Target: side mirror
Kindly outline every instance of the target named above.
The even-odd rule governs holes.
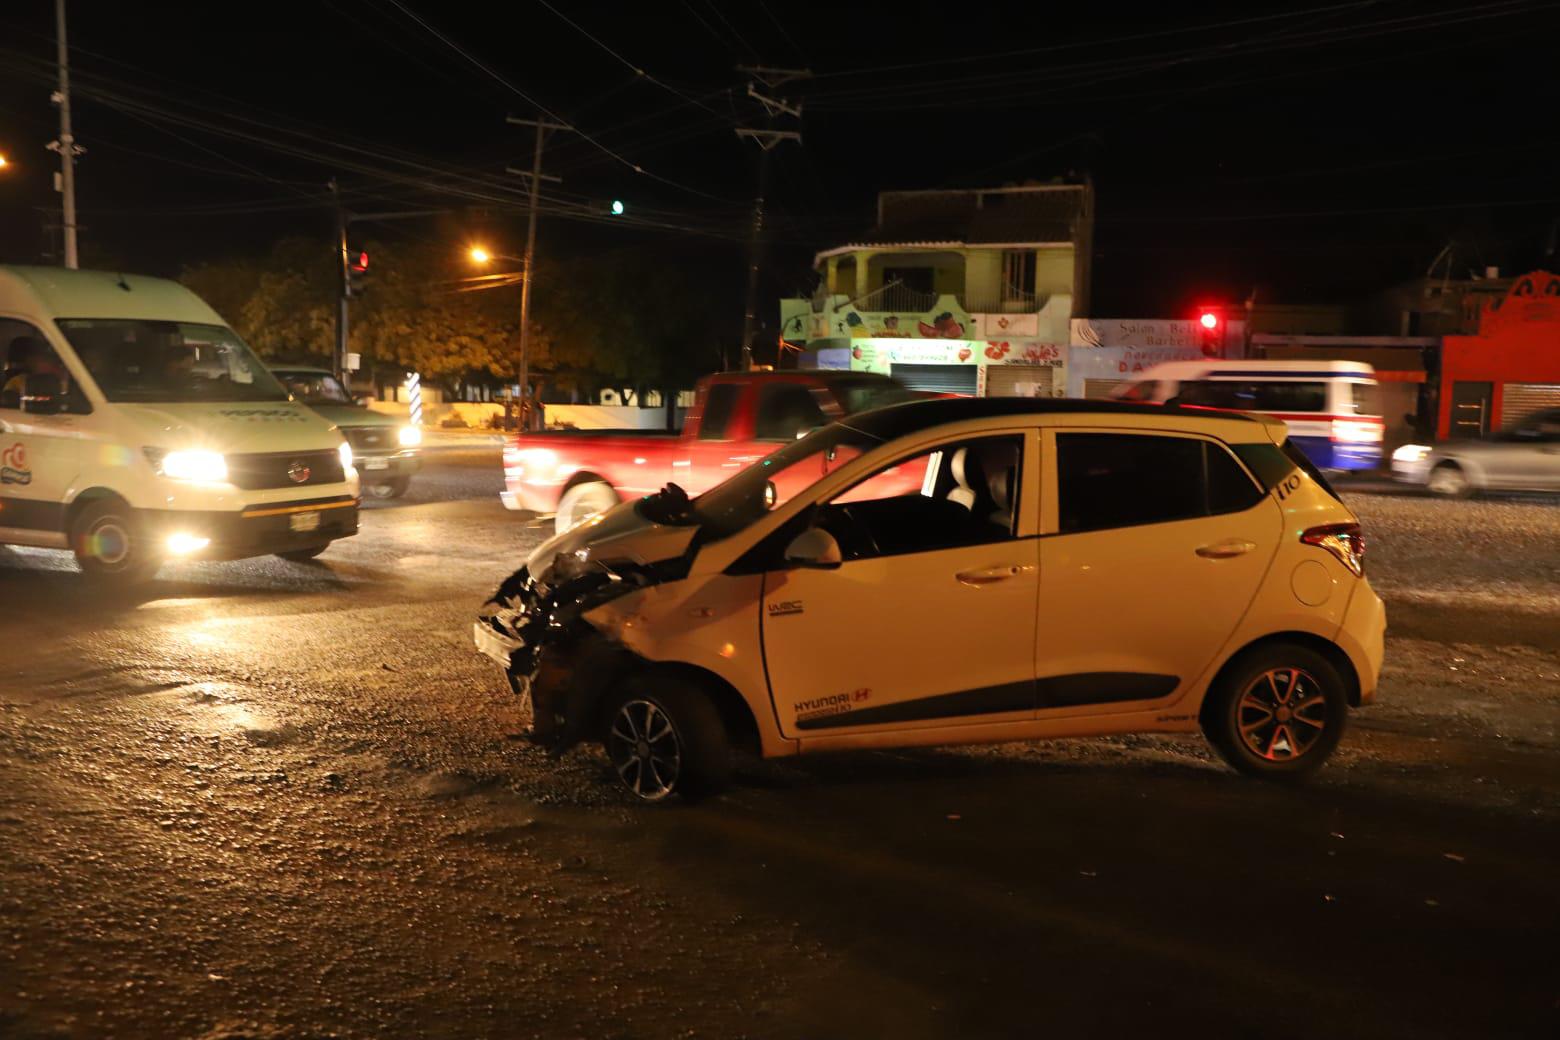
[[[787,546],[784,555],[785,562],[793,566],[817,569],[836,569],[842,564],[842,554],[836,539],[826,531],[813,526],[800,534]]]
[[[43,415],[59,414],[63,409],[65,396],[63,380],[57,375],[48,373],[30,373],[25,378],[22,393],[21,405],[24,412]]]

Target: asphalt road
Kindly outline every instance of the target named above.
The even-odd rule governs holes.
[[[836,756],[745,765],[732,793],[699,805],[640,809],[619,795],[594,749],[555,761],[515,738],[526,722],[468,640],[472,612],[541,533],[499,507],[497,452],[481,447],[437,452],[406,500],[368,505],[361,533],[309,566],[269,560],[172,568],[141,597],[109,601],[84,589],[62,556],[0,547],[0,1037],[19,1037],[766,1037],[1176,1035],[1290,1037],[1554,1036],[1560,1033],[1560,896],[1560,506],[1544,501],[1444,502],[1369,494],[1351,496],[1367,527],[1372,578],[1388,600],[1392,626],[1381,702],[1358,715],[1337,757],[1310,786],[1282,789],[1236,778],[1195,739],[1138,738]]]

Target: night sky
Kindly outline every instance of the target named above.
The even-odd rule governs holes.
[[[525,0],[500,5],[381,0],[182,5],[70,2],[77,135],[88,151],[79,168],[83,261],[170,275],[188,263],[257,251],[281,233],[330,234],[321,185],[335,172],[357,211],[439,209],[443,215],[376,227],[382,236],[492,239],[518,252],[524,192],[505,165],[530,165],[530,131],[504,122],[546,109],[584,132],[551,137],[544,169],[564,180],[548,187],[542,247],[567,253],[638,242],[740,265],[757,152],[733,127],[765,125],[738,64],[811,68],[815,77],[780,89],[803,104],[801,142],[774,151],[766,318],[775,295],[807,289],[811,254],[869,226],[878,189],[987,186],[1090,174],[1099,192],[1095,314],[1117,316],[1179,315],[1199,301],[1241,300],[1256,286],[1265,299],[1301,302],[1343,299],[1420,275],[1449,242],[1455,270],[1550,265],[1560,201],[1556,170],[1556,3],[1501,2],[1152,5],[1133,15],[1122,5],[837,4],[660,0],[631,5]],[[0,12],[0,148],[13,164],[0,175],[0,260],[34,263],[44,256],[51,183],[53,3],[12,0]],[[628,204],[625,219],[604,214],[613,197]]]

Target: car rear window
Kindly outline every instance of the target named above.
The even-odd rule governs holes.
[[[755,423],[755,439],[787,441],[828,422],[811,387],[803,383],[777,382],[761,385]]]
[[[1232,444],[1232,450],[1256,478],[1265,491],[1270,491],[1297,468],[1295,463],[1279,445],[1269,443]]]
[[[728,427],[738,399],[740,388],[736,383],[714,383],[707,391],[699,427],[698,438],[712,440],[728,439]]]
[[[1142,525],[1241,511],[1255,505],[1265,494],[1222,446],[1194,438],[1134,434],[1064,433],[1057,435],[1059,529],[1063,534]]]
[[[1382,415],[1382,409],[1378,385],[1374,383],[1358,382],[1348,384],[1354,414],[1364,416],[1377,416]]]

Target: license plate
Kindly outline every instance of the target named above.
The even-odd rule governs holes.
[[[366,470],[385,470],[389,468],[390,464],[388,459],[378,458],[368,458],[363,460],[363,468]]]
[[[311,511],[291,514],[289,519],[290,529],[294,532],[308,532],[317,530],[320,525],[320,513],[316,511]]]
[[[473,636],[475,645],[478,651],[508,669],[511,663],[511,653],[525,645],[519,640],[510,638],[502,635],[483,622],[473,622]]]

